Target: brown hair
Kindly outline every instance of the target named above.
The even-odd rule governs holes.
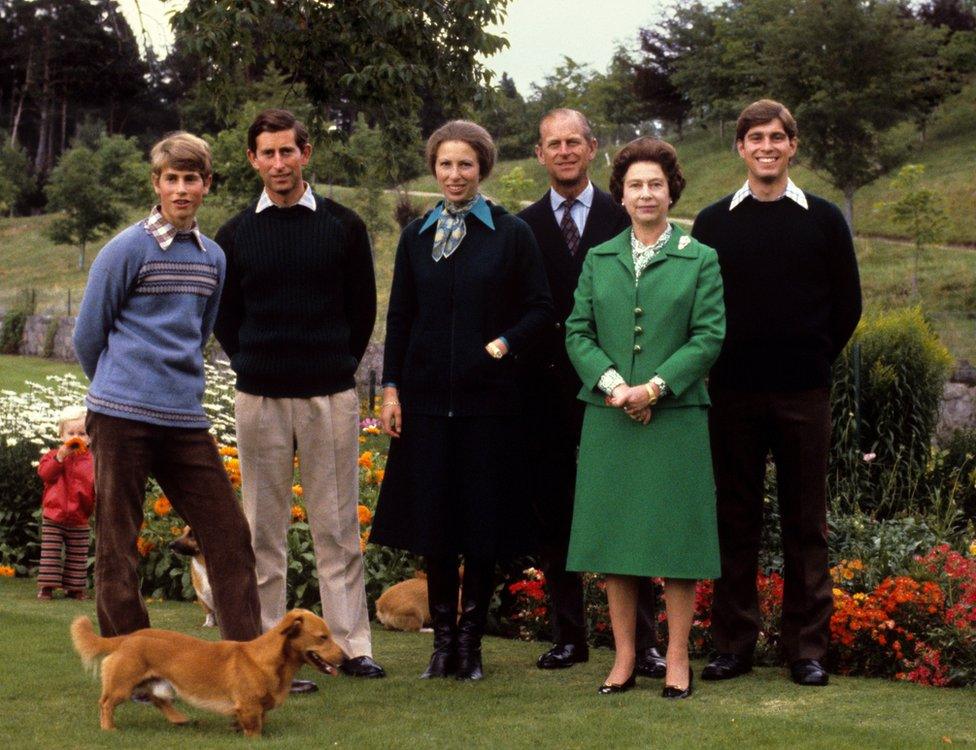
[[[623,181],[627,171],[632,164],[639,162],[650,162],[658,164],[666,176],[672,205],[678,201],[686,183],[679,165],[676,151],[669,143],[653,137],[645,136],[636,139],[625,145],[616,155],[613,161],[609,185],[610,193],[616,202],[621,202],[623,195]]]
[[[295,143],[299,150],[303,150],[309,141],[309,134],[304,124],[296,118],[292,112],[284,109],[266,109],[258,114],[248,129],[247,138],[248,148],[253,154],[257,149],[257,139],[260,134],[266,132],[278,132],[291,129],[294,133]]]
[[[591,142],[594,138],[592,128],[586,116],[581,112],[577,110],[569,108],[556,108],[547,112],[541,119],[539,125],[539,142],[542,146],[542,127],[549,120],[563,117],[576,118],[580,127],[580,132],[587,142]]]
[[[483,127],[473,122],[464,120],[454,120],[446,123],[433,132],[428,139],[425,151],[425,157],[429,168],[432,174],[436,174],[435,167],[436,158],[439,147],[446,141],[461,141],[470,146],[476,153],[479,165],[479,179],[483,180],[487,178],[493,168],[496,158],[496,148],[491,136]]]
[[[167,167],[180,171],[197,172],[205,179],[212,175],[212,163],[209,145],[202,138],[183,131],[176,131],[165,136],[152,147],[150,154],[151,173],[158,177]]]
[[[776,119],[781,122],[788,137],[791,141],[797,138],[798,131],[796,121],[786,106],[776,101],[769,99],[761,99],[749,105],[740,113],[736,126],[736,141],[742,141],[749,130],[756,126],[766,124]]]

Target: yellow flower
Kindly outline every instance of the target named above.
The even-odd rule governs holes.
[[[968,550],[970,555],[974,557],[976,557],[976,540],[974,540],[970,545]]]
[[[303,497],[303,487],[299,484],[295,484],[297,485],[293,485],[292,490],[293,494],[298,497]]]
[[[178,526],[171,526],[170,531],[172,536],[177,537],[181,536],[183,532],[182,528]]]
[[[161,516],[167,516],[172,509],[170,501],[164,496],[161,496],[154,502],[153,509],[156,515]]]
[[[221,456],[237,458],[238,454],[238,448],[231,446],[221,446],[218,451]]]
[[[358,517],[360,525],[366,525],[371,523],[373,515],[370,509],[365,504],[358,504]]]
[[[366,440],[366,438],[362,436],[360,436],[359,435],[358,440],[360,444],[365,444]]]

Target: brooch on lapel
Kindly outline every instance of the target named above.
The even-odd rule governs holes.
[[[691,243],[691,237],[687,235],[682,235],[679,239],[677,246],[679,250],[683,249]]]

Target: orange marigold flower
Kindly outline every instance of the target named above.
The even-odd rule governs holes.
[[[236,458],[238,455],[238,449],[233,446],[222,446],[218,449],[218,453],[222,456],[228,457],[232,457]]]
[[[365,504],[358,504],[358,517],[360,525],[366,525],[371,523],[373,515],[370,509]]]
[[[299,484],[295,484],[292,488],[293,494],[298,497],[303,497],[303,487]]]
[[[141,556],[146,557],[155,547],[154,543],[143,537],[139,537],[137,540],[137,550]]]
[[[366,438],[363,436],[359,436],[358,438],[359,444],[365,444],[366,442]]]
[[[373,479],[376,484],[381,484],[385,477],[385,469],[376,469],[373,473]]]
[[[172,536],[177,537],[181,536],[183,532],[182,528],[178,526],[171,526],[170,531]]]
[[[6,565],[0,565],[0,577],[14,577],[16,571],[12,566]]]
[[[88,444],[82,437],[73,437],[64,442],[64,446],[80,454],[85,454],[88,450]]]
[[[172,506],[169,500],[164,496],[160,496],[154,503],[153,510],[157,516],[165,516],[169,514],[172,509]]]
[[[371,451],[364,451],[359,457],[358,461],[358,465],[369,470],[373,468],[373,456]]]
[[[360,538],[360,549],[361,553],[365,553],[367,544],[368,533],[364,533]]]
[[[291,515],[293,522],[303,522],[307,519],[307,515],[305,509],[300,505],[296,504],[291,506]]]

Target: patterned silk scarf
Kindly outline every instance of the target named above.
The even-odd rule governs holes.
[[[448,257],[455,251],[465,236],[466,232],[466,217],[481,194],[477,194],[466,203],[456,204],[445,200],[443,204],[443,210],[437,221],[432,250],[432,257],[435,262]]]

